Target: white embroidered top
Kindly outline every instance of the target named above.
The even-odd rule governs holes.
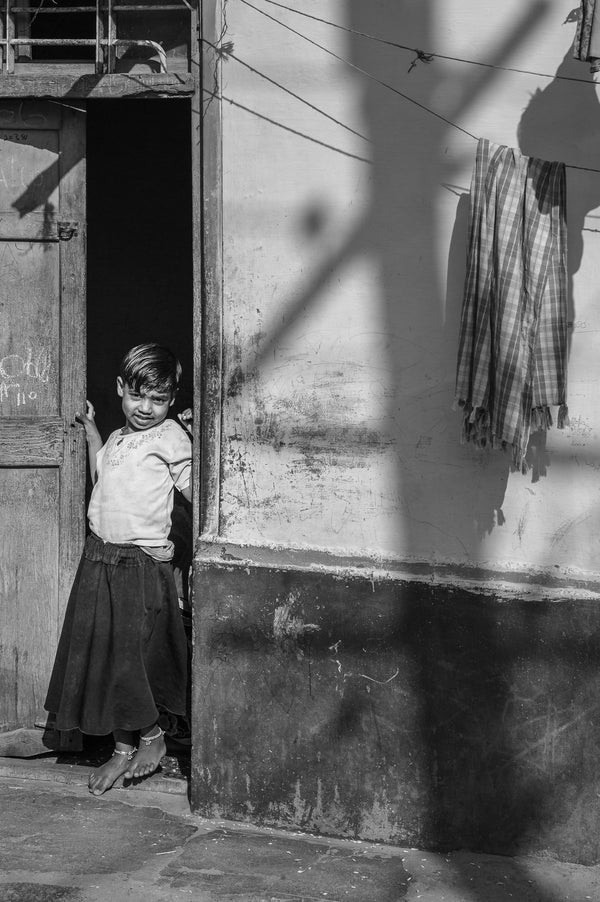
[[[185,431],[173,420],[167,419],[157,426],[141,432],[125,433],[120,430],[113,432],[97,454],[97,480],[93,489],[88,510],[88,517],[91,531],[106,542],[135,544],[163,550],[161,557],[171,557],[172,553],[168,537],[170,529],[175,487],[182,491],[189,485],[191,476],[191,442]]]

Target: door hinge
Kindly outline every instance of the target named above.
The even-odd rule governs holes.
[[[64,241],[69,240],[78,234],[78,221],[58,221],[57,224],[58,234],[59,240]]]

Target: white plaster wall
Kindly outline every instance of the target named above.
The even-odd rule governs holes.
[[[572,337],[569,368],[570,429],[549,431],[545,447],[533,449],[529,474],[511,472],[508,454],[460,445],[460,414],[452,409],[458,326],[464,277],[467,196],[476,146],[475,139],[398,95],[400,91],[471,133],[543,158],[600,169],[600,104],[596,86],[553,78],[555,74],[588,80],[588,67],[569,58],[575,23],[566,22],[575,0],[378,0],[289,0],[288,6],[343,26],[336,29],[263,0],[228,0],[226,40],[234,41],[234,56],[223,64],[224,175],[225,405],[221,512],[223,536],[232,541],[323,548],[398,560],[479,564],[493,569],[540,570],[567,577],[599,575],[600,487],[600,405],[597,388],[600,371],[600,174],[568,168],[570,267],[572,278]],[[539,74],[525,74],[441,59],[408,70],[414,54],[359,36],[358,32],[447,55]],[[259,13],[257,8],[303,34],[303,38]],[[308,42],[323,45],[355,68]]]

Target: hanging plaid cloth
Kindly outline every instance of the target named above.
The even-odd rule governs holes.
[[[467,269],[459,340],[456,397],[463,410],[463,440],[491,446],[512,444],[513,462],[523,470],[530,429],[546,429],[552,424],[550,406],[559,405],[558,425],[561,429],[567,421],[566,392],[567,321],[567,253],[565,212],[566,188],[564,164],[547,162],[523,156],[518,150],[493,144],[485,139],[479,140],[471,185]]]
[[[573,45],[573,56],[578,60],[590,62],[590,71],[594,73],[600,70],[600,2],[596,0],[581,0],[578,16],[578,24]]]

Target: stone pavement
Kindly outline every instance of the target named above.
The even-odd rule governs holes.
[[[357,841],[344,841],[202,818],[190,814],[185,782],[156,775],[139,787],[114,789],[102,797],[92,797],[86,789],[86,770],[48,760],[25,761],[2,758],[0,766],[0,902],[180,902],[187,899],[208,902],[415,902],[600,902],[600,866],[589,868],[541,858],[507,858],[462,852],[436,854]]]

